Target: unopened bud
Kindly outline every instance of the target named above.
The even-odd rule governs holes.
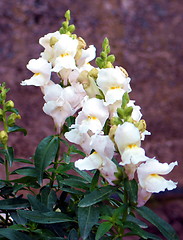
[[[120,118],[118,117],[112,117],[110,120],[110,124],[113,125],[119,126],[117,125],[122,124],[122,122]]]
[[[14,108],[14,102],[11,100],[10,100],[6,102],[5,105],[6,109],[9,109]]]
[[[8,136],[7,131],[6,133],[3,129],[1,132],[0,130],[0,142],[5,145],[6,144],[8,140]]]
[[[0,109],[0,117],[3,116],[3,111],[4,110]]]
[[[55,37],[51,37],[50,40],[50,46],[53,47],[54,46],[57,41],[58,43],[58,39]]]
[[[98,69],[97,68],[93,68],[89,71],[88,75],[93,78],[96,79],[97,79],[98,75]]]
[[[14,125],[16,120],[17,119],[21,119],[21,116],[19,114],[13,113],[8,117],[7,123],[9,127],[10,125],[10,127]]]

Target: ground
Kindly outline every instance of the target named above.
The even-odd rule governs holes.
[[[183,55],[182,42],[183,24],[183,7],[182,0],[141,0],[137,1],[129,0],[90,0],[86,1],[78,0],[73,1],[69,0],[0,0],[0,49],[1,61],[0,70],[1,82],[5,81],[11,89],[10,97],[20,111],[22,119],[19,123],[28,130],[28,135],[22,140],[22,135],[17,133],[11,142],[16,149],[17,156],[26,158],[32,155],[38,142],[49,134],[53,134],[53,123],[49,116],[45,115],[42,110],[43,102],[42,95],[39,89],[35,87],[26,87],[20,86],[20,82],[30,77],[31,73],[26,69],[26,65],[31,58],[38,58],[42,48],[38,43],[39,38],[49,32],[54,32],[59,28],[66,10],[70,8],[72,15],[72,20],[76,27],[76,33],[84,38],[89,45],[93,44],[97,47],[99,55],[104,37],[108,37],[111,45],[111,52],[116,55],[116,65],[121,65],[127,70],[131,78],[131,86],[133,90],[129,97],[136,100],[136,104],[141,106],[143,117],[147,123],[147,129],[153,134],[145,139],[143,145],[148,156],[155,157],[162,162],[179,161],[179,166],[168,176],[176,182],[179,182],[177,191],[156,197],[149,203],[154,210],[172,224],[183,240],[183,234],[181,229],[183,225],[183,209],[182,192],[183,180],[182,176],[183,168],[182,162],[183,156],[183,150],[182,145],[183,141],[182,128],[183,116],[182,112],[183,106],[183,87],[182,80],[183,70],[182,65]]]

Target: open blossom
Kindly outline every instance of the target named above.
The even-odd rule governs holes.
[[[154,159],[149,159],[149,160],[144,163],[143,163],[137,168],[137,172],[139,183],[138,203],[140,207],[141,206],[145,204],[145,203],[150,197],[152,193],[157,193],[161,191],[165,191],[165,189],[171,190],[175,188],[177,183],[174,182],[170,180],[167,180],[163,177],[160,175],[165,175],[171,172],[174,167],[175,166],[179,164],[177,162],[173,162],[169,164],[167,163],[160,163],[158,160]]]
[[[102,100],[95,98],[89,98],[91,99],[86,99],[86,100],[83,104],[82,112],[81,110],[76,118],[75,124],[78,125],[79,125],[79,130],[84,133],[90,130],[94,133],[100,132],[102,130],[105,123],[109,115],[107,107],[104,105],[103,100]]]
[[[21,85],[28,85],[41,86],[39,87],[47,85],[51,80],[50,81],[51,73],[51,63],[48,63],[45,59],[41,58],[37,58],[39,59],[31,59],[27,65],[27,68],[35,74],[29,79],[27,79],[21,82]]]
[[[135,127],[133,123],[126,122],[121,125],[118,125],[117,129],[116,130],[114,139],[115,141],[121,156],[121,161],[120,165],[124,166],[127,174],[131,180],[132,178],[133,180],[135,170],[139,164],[140,163],[147,160],[149,158],[145,156],[145,152],[144,149],[140,147],[141,143],[141,138],[140,133],[137,127]]]
[[[119,100],[121,100],[124,93],[126,92],[130,92],[131,90],[129,83],[130,82],[130,78],[125,75],[120,69],[119,67],[114,67],[116,68],[110,68],[100,69],[99,74],[98,72],[97,84],[100,89],[101,89],[105,96],[106,103],[107,105],[112,104],[116,101]]]
[[[78,40],[72,38],[66,34],[61,34],[61,35],[58,41],[54,44],[53,49],[54,56],[54,60],[52,60],[54,68],[53,67],[52,71],[57,72],[64,68],[67,69],[75,69],[76,67],[75,59],[74,58],[77,52]]]
[[[77,67],[80,68],[86,65],[88,65],[88,63],[94,59],[96,55],[96,47],[95,49],[94,45],[90,45],[87,49],[83,49],[81,50],[81,54],[80,58],[76,60],[77,63]]]
[[[115,185],[111,182],[117,179],[113,173],[117,172],[117,167],[113,161],[111,160],[113,156],[114,152],[114,145],[112,141],[110,140],[109,136],[97,135],[93,135],[91,138],[91,146],[94,151],[91,155],[88,156],[83,159],[80,159],[75,162],[75,166],[81,170],[89,170],[98,169],[103,177],[112,185]]]

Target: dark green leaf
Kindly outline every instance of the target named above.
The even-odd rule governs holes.
[[[115,189],[111,186],[105,186],[107,187],[103,187],[99,189],[95,190],[92,192],[88,194],[79,202],[78,206],[81,207],[87,207],[106,199],[111,195],[114,190]]]
[[[10,108],[12,109],[7,111],[9,111],[17,114],[18,116],[19,112],[18,109],[14,108]]]
[[[25,163],[33,165],[32,164],[34,163],[32,161],[25,159],[23,159],[15,158],[14,161],[15,162]]]
[[[126,193],[127,191],[129,201],[132,205],[136,205],[137,203],[137,198],[138,186],[136,181],[135,180],[131,180],[131,181],[126,178],[124,181],[124,186]]]
[[[98,182],[100,175],[100,171],[98,170],[97,169],[92,179],[91,185],[90,188],[91,192],[92,191],[98,186]]]
[[[38,176],[38,172],[36,168],[32,167],[24,167],[17,169],[12,172],[11,174],[16,174],[23,175],[27,176],[36,177]]]
[[[92,179],[92,178],[87,172],[79,170],[78,168],[73,167],[74,170],[81,176],[89,183],[91,183]]]
[[[23,132],[24,136],[27,135],[27,132],[25,128],[20,127],[16,125],[13,126],[8,128],[8,132],[10,133],[13,132],[17,132],[18,131]]]
[[[56,136],[49,136],[45,138],[39,143],[39,144],[36,150],[34,158],[35,164],[35,166],[38,171],[39,175],[38,180],[40,184],[42,182],[43,174],[44,171],[46,167],[48,167],[51,162],[53,161],[56,156],[58,150],[59,144],[59,138]]]
[[[10,180],[15,183],[19,183],[26,184],[27,187],[40,188],[40,185],[35,181],[38,180],[34,177],[27,176],[23,177],[22,177],[18,179]]]
[[[136,235],[142,237],[144,239],[150,239],[157,240],[161,240],[161,238],[153,234],[147,232],[142,229],[136,224],[133,222],[126,221],[123,226],[124,228],[128,228],[132,230],[133,234],[134,235]],[[129,234],[126,234],[127,237]],[[132,233],[130,234],[131,236],[132,234]]]
[[[1,156],[0,159],[0,164],[4,164],[4,160]]]
[[[88,189],[89,187],[88,183],[87,182],[83,182],[82,178],[80,181],[80,179],[76,179],[72,178],[74,179],[67,179],[59,181],[59,184],[61,184],[69,186],[75,188],[84,189]]]
[[[46,207],[48,206],[46,206],[38,200],[35,196],[28,194],[28,196],[27,196],[31,206],[33,210],[35,210],[43,212],[49,212],[49,209]]]
[[[20,198],[11,198],[13,199],[0,200],[0,209],[12,210],[13,209],[24,208],[29,207],[29,203],[28,200]]]
[[[80,208],[78,210],[78,222],[80,230],[81,235],[83,239],[87,239],[88,236],[92,228],[95,224],[97,224],[99,216],[99,210],[94,206],[88,206],[90,207]]]
[[[61,187],[61,190],[66,192],[78,195],[84,195],[84,192],[77,190],[74,189],[69,187]]]
[[[45,212],[45,213],[38,211],[34,211],[18,210],[19,215],[30,220],[37,223],[45,224],[49,224],[62,222],[75,221],[66,215],[62,213],[58,212]]]
[[[113,224],[110,222],[102,222],[99,226],[97,231],[95,240],[98,240],[112,228]]]
[[[69,164],[71,159],[71,156],[68,154],[64,152],[63,155],[63,159],[66,164]]]
[[[0,229],[0,235],[7,238],[7,239],[14,240],[26,240],[24,239],[28,240],[32,240],[29,236],[23,233],[13,229],[7,228],[3,228],[5,229]]]
[[[168,224],[168,223],[158,216],[158,215],[148,208],[144,206],[143,207],[137,208],[136,209],[139,214],[144,218],[157,227],[159,230],[163,235],[163,236],[167,238],[167,240],[177,240],[179,239],[175,231],[172,227],[172,226]]]
[[[54,206],[57,200],[57,197],[55,191],[54,191],[48,187],[46,187],[42,189],[41,194],[41,201],[50,211],[53,210],[53,206]]]
[[[12,147],[8,147],[7,149],[4,149],[5,156],[9,164],[9,166],[13,166],[12,165],[14,158],[14,152]]]
[[[131,216],[133,215],[128,215],[127,217],[127,221],[129,221],[137,224],[139,227],[144,228],[148,228],[147,224],[143,222],[135,217]]]
[[[78,149],[75,145],[71,145],[69,148],[68,153],[71,154],[79,154],[85,157],[87,155],[85,153]]]

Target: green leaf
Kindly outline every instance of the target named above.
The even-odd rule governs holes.
[[[66,164],[69,164],[71,159],[71,156],[67,153],[64,152],[63,155],[63,159]]]
[[[72,194],[79,195],[84,195],[84,192],[77,190],[74,189],[69,187],[61,187],[61,190]]]
[[[0,209],[11,210],[19,208],[26,208],[30,206],[30,205],[27,199],[17,198],[11,198],[13,199],[0,200]]]
[[[80,230],[81,236],[83,239],[87,239],[88,236],[92,228],[95,224],[97,224],[99,216],[99,212],[97,208],[94,206],[88,206],[90,207],[81,208],[81,206],[78,210],[78,222]]]
[[[50,187],[46,187],[42,189],[41,194],[41,201],[49,210],[53,210],[53,206],[54,206],[57,200],[57,197],[55,191],[49,188]]]
[[[137,198],[138,186],[136,181],[135,180],[131,180],[131,181],[126,178],[124,181],[124,188],[127,193],[129,201],[131,205],[136,205],[137,203]]]
[[[8,133],[20,131],[21,133],[22,131],[25,137],[27,134],[27,130],[26,129],[16,125],[15,125],[11,127],[8,127]]]
[[[167,240],[177,240],[179,239],[175,231],[172,227],[172,226],[168,224],[168,223],[158,216],[158,215],[148,208],[144,206],[143,207],[137,208],[136,209],[136,210],[140,215],[151,223],[156,226],[163,235],[163,236],[167,238]]]
[[[15,162],[24,163],[33,165],[32,164],[34,163],[32,161],[25,159],[23,159],[15,158],[14,161]]]
[[[35,196],[28,194],[27,197],[30,203],[33,210],[38,211],[45,212],[49,212],[49,209],[46,207],[48,206],[46,206],[38,200]]]
[[[1,156],[0,159],[0,164],[4,164],[4,160]]]
[[[43,177],[43,173],[46,167],[48,167],[51,162],[55,159],[58,150],[59,144],[59,139],[58,137],[53,135],[54,136],[49,136],[43,139],[39,144],[36,150],[34,158],[35,164],[36,169],[37,169],[39,174],[38,179],[38,181],[41,185]]]
[[[32,167],[24,167],[17,169],[12,172],[11,174],[16,174],[23,175],[27,176],[36,177],[38,176],[38,172],[36,168]]]
[[[92,179],[92,178],[87,172],[80,170],[77,168],[76,169],[73,165],[73,169],[81,176],[89,183],[91,183]]]
[[[114,223],[108,222],[102,222],[99,226],[97,231],[95,240],[98,240],[106,233],[112,228],[113,224]]]
[[[11,180],[11,182],[18,183],[26,184],[27,187],[40,188],[40,185],[35,181],[38,180],[34,177],[26,176],[24,177],[22,177],[17,179]]]
[[[8,162],[10,167],[11,167],[14,159],[14,151],[12,147],[8,147],[7,149],[4,149],[4,154]]]
[[[59,183],[60,184],[66,185],[74,188],[85,189],[87,190],[89,187],[88,182],[84,181],[82,180],[84,179],[79,180],[81,179],[77,179],[73,178],[74,179],[70,179],[60,180]]]
[[[95,190],[92,192],[88,194],[79,202],[78,206],[81,207],[87,207],[95,204],[101,201],[106,199],[111,195],[114,190],[114,187],[110,186],[105,186],[107,187],[103,187],[99,189]]]
[[[144,228],[148,228],[148,225],[135,217],[131,215],[128,215],[127,217],[127,221],[129,221],[137,224],[139,227]]]
[[[26,240],[24,239],[28,240],[32,240],[32,238],[31,238],[27,235],[23,233],[13,229],[7,228],[3,228],[5,229],[0,229],[0,235],[8,239],[13,240]]]
[[[92,191],[98,186],[98,182],[100,175],[100,171],[98,170],[97,169],[92,179],[91,185],[90,188],[91,192]]]
[[[58,212],[48,212],[34,211],[18,210],[18,214],[23,217],[34,222],[44,224],[50,224],[55,223],[64,222],[75,221],[69,217],[65,214]]]
[[[130,235],[134,235],[142,237],[144,239],[150,239],[157,240],[161,240],[161,238],[153,234],[147,232],[142,229],[136,224],[133,222],[126,221],[123,226],[124,228],[128,228],[132,230],[132,232],[131,233],[124,235],[126,236]]]

